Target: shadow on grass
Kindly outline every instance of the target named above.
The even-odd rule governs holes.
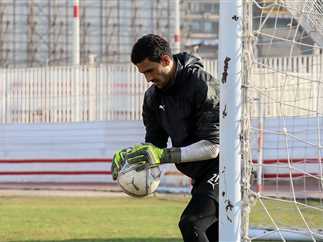
[[[117,239],[119,238],[113,239],[98,239],[92,238],[94,239],[79,239],[59,240],[23,240],[19,241],[15,240],[16,241],[9,241],[12,242],[182,242],[182,240],[181,239],[171,238],[127,238]]]

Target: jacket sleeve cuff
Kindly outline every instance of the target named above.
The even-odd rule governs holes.
[[[164,149],[164,153],[161,159],[161,163],[179,163],[181,160],[181,148],[178,148],[174,147],[172,148],[168,148]]]

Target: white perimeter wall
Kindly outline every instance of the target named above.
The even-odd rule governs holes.
[[[106,121],[104,122],[91,122],[44,124],[14,124],[0,125],[0,182],[38,182],[109,183],[113,182],[111,176],[111,160],[116,150],[138,143],[144,142],[144,136],[145,132],[142,121]],[[264,177],[277,179],[277,175],[281,178],[288,178],[290,169],[294,176],[304,175],[303,172],[317,176],[322,176],[323,166],[322,162],[323,152],[320,137],[323,137],[323,130],[321,126],[323,119],[319,117],[308,118],[290,117],[285,119],[275,118],[269,118],[265,120],[264,125],[263,166]],[[163,165],[162,187],[173,187],[188,190],[190,186],[190,180],[179,173],[173,165]],[[254,127],[251,142],[253,161],[257,163],[259,150],[258,141],[259,133],[256,128],[258,124],[256,119],[253,123]]]
[[[96,183],[110,183],[114,182],[111,176],[111,160],[115,151],[121,148],[130,146],[134,144],[144,142],[144,129],[142,121],[109,121],[105,122],[74,123],[58,124],[48,124],[0,125],[0,182],[33,182]],[[162,184],[161,187],[166,186],[182,188],[188,190],[190,182],[189,179],[180,174],[173,165],[162,166],[163,172]]]

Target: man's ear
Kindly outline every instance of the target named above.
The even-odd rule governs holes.
[[[166,55],[162,55],[160,61],[160,63],[164,66],[166,66],[170,65],[171,61],[172,63],[172,58],[170,56]]]

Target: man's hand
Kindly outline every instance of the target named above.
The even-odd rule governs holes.
[[[129,164],[141,163],[145,164],[149,164],[153,166],[155,165],[159,165],[164,154],[164,149],[161,149],[149,143],[144,143],[146,144],[135,145],[133,149],[132,149],[126,154],[126,158]]]
[[[135,145],[133,149],[132,149],[126,154],[126,158],[129,164],[140,163],[149,164],[150,166],[154,166],[158,165],[162,163],[170,163],[179,162],[180,160],[180,148],[161,149],[149,143],[139,145]]]
[[[112,164],[111,168],[112,176],[113,180],[116,180],[118,176],[118,174],[121,168],[125,161],[127,150],[129,150],[129,148],[125,148],[127,149],[122,149],[117,151],[114,155],[112,160]]]

